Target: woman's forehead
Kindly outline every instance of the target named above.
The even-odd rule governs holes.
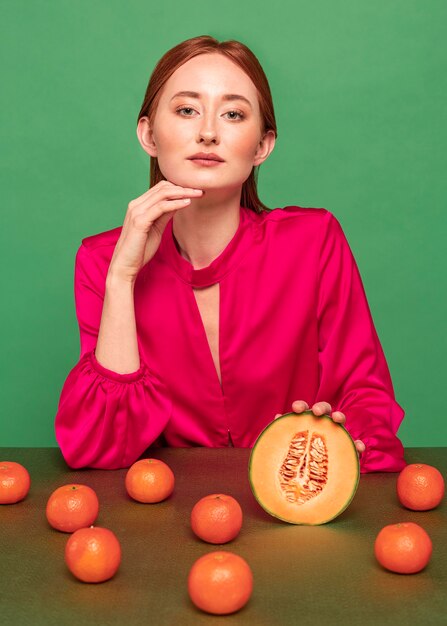
[[[199,96],[238,94],[242,95],[254,104],[257,100],[257,90],[251,79],[238,65],[220,53],[208,53],[199,55],[187,61],[176,70],[167,81],[163,89],[165,96],[170,98],[178,92],[196,92]]]

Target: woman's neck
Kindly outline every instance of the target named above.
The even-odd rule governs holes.
[[[193,200],[189,206],[179,210],[173,216],[173,233],[178,245],[181,255],[189,261],[195,269],[201,269],[211,264],[213,260],[219,256],[234,236],[239,225],[240,217],[240,191],[235,196],[218,201],[206,197],[206,192],[203,198]]]

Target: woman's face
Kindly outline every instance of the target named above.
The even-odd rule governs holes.
[[[164,85],[152,126],[146,117],[139,121],[138,135],[144,149],[152,156],[157,158],[160,169],[166,179],[174,184],[208,190],[239,189],[250,174],[253,167],[263,162],[273,149],[275,140],[273,131],[263,134],[257,91],[254,84],[245,72],[223,55],[214,53],[196,56],[177,69]],[[211,159],[201,158],[210,155]]]

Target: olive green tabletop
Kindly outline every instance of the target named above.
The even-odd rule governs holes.
[[[320,526],[296,526],[279,521],[264,512],[252,495],[248,479],[249,449],[162,448],[150,449],[143,456],[163,459],[175,473],[175,491],[167,501],[156,504],[140,504],[128,498],[124,485],[126,470],[69,470],[57,448],[0,448],[0,461],[15,461],[23,464],[31,475],[31,488],[27,498],[18,504],[0,506],[0,549],[2,569],[0,589],[0,625],[88,626],[148,624],[156,626],[229,624],[265,626],[358,624],[363,625],[447,625],[447,530],[445,501],[433,511],[417,512],[404,509],[396,499],[397,474],[381,473],[362,475],[355,498],[343,514],[331,522]],[[98,584],[83,583],[74,578],[64,563],[64,547],[70,535],[52,529],[45,518],[45,506],[50,493],[59,486],[74,482],[87,484],[96,491],[101,505],[96,525],[112,529],[122,545],[122,561],[117,574],[107,582]],[[193,607],[187,592],[187,576],[194,561],[202,555],[217,549],[233,551],[247,560],[255,577],[252,598],[240,612],[226,616],[208,615]],[[432,559],[424,571],[412,575],[400,575],[383,570],[375,560],[373,550],[375,536],[384,525],[406,521],[417,522],[429,533],[433,543]],[[202,542],[191,533],[189,518],[192,507],[202,497],[212,493],[228,493],[238,500],[244,512],[244,523],[239,537],[224,546],[216,546]],[[422,462],[436,466],[446,477],[447,465],[447,448],[411,448],[406,451],[407,463]]]

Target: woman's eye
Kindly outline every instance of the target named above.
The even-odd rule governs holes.
[[[190,107],[180,107],[175,111],[181,115],[186,116],[192,116],[193,112],[194,114],[194,109]]]
[[[224,115],[227,115],[229,119],[233,120],[237,120],[245,118],[244,117],[244,115],[241,111],[233,110],[228,112]]]

